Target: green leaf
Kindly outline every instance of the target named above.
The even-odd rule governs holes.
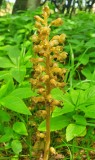
[[[0,91],[0,99],[4,97],[10,93],[14,88],[14,86],[13,81],[9,80],[6,84],[1,86]]]
[[[87,68],[85,68],[81,71],[84,76],[89,80],[92,80],[92,74],[89,68],[85,67]]]
[[[5,134],[1,137],[0,138],[0,143],[5,142],[6,142],[10,141],[13,137],[13,132],[12,128],[8,127],[6,127],[4,128]]]
[[[84,132],[86,133],[85,130],[86,130],[86,127],[82,125],[77,125],[77,124],[69,124],[68,127],[66,128],[66,139],[68,141],[72,140],[74,137],[82,136],[82,133],[84,133]],[[84,135],[84,134],[83,135]]]
[[[24,79],[24,77],[26,73],[26,67],[24,66],[19,66],[21,67],[13,68],[11,69],[11,73],[13,77],[17,82],[21,83]]]
[[[76,90],[72,89],[70,92],[70,93],[72,104],[76,105],[74,106],[76,107],[81,104],[84,103],[85,97],[84,99],[85,95],[85,91],[81,90]]]
[[[10,72],[8,71],[0,71],[0,80],[4,79],[8,79],[8,81],[11,76]]]
[[[8,113],[3,110],[0,110],[0,122],[6,122],[10,121],[10,117]]]
[[[72,103],[75,105],[77,105],[80,93],[79,94],[78,90],[76,90],[72,89],[70,92],[71,100],[72,98]]]
[[[86,118],[84,116],[75,114],[73,117],[73,118],[76,122],[76,124],[82,125],[86,125],[87,123],[86,122]]]
[[[53,90],[52,88],[51,94],[54,99],[63,101],[63,91],[58,88],[54,88]]]
[[[95,105],[94,104],[89,106],[85,109],[85,116],[89,118],[95,118]]]
[[[13,96],[21,98],[21,99],[30,97],[35,96],[37,96],[37,93],[31,90],[31,88],[27,87],[23,88],[18,88],[13,91],[13,93],[12,91],[10,95]]]
[[[21,135],[26,135],[27,136],[28,135],[26,127],[24,123],[22,122],[15,122],[13,126],[13,130],[17,133]]]
[[[95,37],[92,38],[88,41],[87,42],[85,45],[85,46],[90,48],[95,47]]]
[[[61,130],[61,129],[66,127],[69,123],[70,119],[68,117],[64,116],[56,116],[58,117],[54,117],[50,119],[50,130],[52,131]],[[40,131],[46,131],[46,121],[43,121],[40,125],[38,129]]]
[[[82,56],[78,57],[81,64],[86,65],[89,61],[89,55],[85,54]],[[81,59],[81,57],[82,57],[82,58]]]
[[[54,117],[65,114],[71,112],[73,112],[75,107],[74,105],[69,102],[67,103],[68,102],[64,102],[64,104],[63,108],[56,107],[52,114],[52,117]]]
[[[56,117],[62,115],[63,114],[62,110],[63,112],[63,108],[56,107],[52,114],[52,117]]]
[[[1,143],[4,142],[2,143],[10,141],[12,137],[10,134],[6,134],[1,137],[0,138],[0,143]]]
[[[0,57],[0,68],[7,68],[14,67],[13,63],[6,57]]]
[[[25,104],[19,97],[12,96],[8,95],[10,96],[7,96],[4,98],[0,100],[0,103],[5,107],[9,109],[18,113],[24,114],[27,115],[31,115],[30,111],[29,110]]]
[[[6,49],[8,53],[7,53],[12,62],[16,65],[18,65],[18,63],[20,55],[20,51],[17,45],[13,46],[8,46]]]
[[[11,147],[14,153],[17,155],[22,151],[22,145],[20,141],[18,140],[13,140],[11,143]]]

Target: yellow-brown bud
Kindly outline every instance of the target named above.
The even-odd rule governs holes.
[[[63,82],[58,82],[58,87],[64,87],[66,84]]]
[[[53,100],[51,104],[52,106],[56,106],[60,105],[60,101],[56,100]]]
[[[66,35],[65,34],[61,34],[59,38],[59,43],[61,43],[61,44],[65,41]]]
[[[45,136],[45,134],[43,133],[37,132],[36,135],[37,133],[37,137],[42,138],[46,137]]]
[[[61,46],[56,46],[51,48],[51,52],[54,52],[52,53],[57,54],[63,51],[63,47]]]
[[[57,86],[57,81],[55,79],[51,79],[50,81],[51,85],[56,86]]]
[[[45,138],[45,134],[44,133],[40,133],[39,136],[41,138]]]
[[[47,6],[46,5],[43,9],[43,17],[45,17],[45,13],[46,13],[48,17],[50,14],[50,8]]]
[[[49,102],[53,101],[52,100],[52,96],[50,94],[46,96],[46,100]]]
[[[45,88],[39,88],[38,91],[39,94],[42,94],[45,90]]]
[[[56,46],[60,43],[59,42],[58,40],[51,40],[49,44],[50,46],[51,47]]]
[[[60,62],[65,61],[63,60],[67,58],[67,53],[66,52],[62,52],[57,58]]]
[[[50,33],[50,28],[47,26],[43,27],[41,27],[40,32],[39,30],[40,35],[49,35]]]
[[[39,41],[39,39],[37,35],[35,33],[32,37],[32,41],[36,43],[40,42]]]
[[[55,155],[57,153],[55,149],[53,148],[55,147],[50,147],[50,152]]]
[[[33,48],[35,52],[35,53],[39,53],[40,51],[41,49],[42,51],[43,46],[41,45],[34,45],[34,48]]]
[[[35,27],[39,29],[42,27],[41,23],[36,21],[35,23]]]
[[[36,86],[38,82],[38,80],[36,79],[31,78],[30,81],[33,86]]]
[[[61,73],[62,71],[62,69],[58,67],[54,67],[52,70],[53,73]]]
[[[46,117],[47,114],[46,110],[41,110],[41,115],[43,118]]]
[[[51,25],[58,26],[62,25],[63,23],[63,22],[61,18],[59,18],[51,22]]]
[[[37,16],[35,16],[33,17],[37,20],[36,21],[44,23],[44,21],[41,17]]]
[[[42,77],[41,78],[40,80],[43,82],[45,82],[49,79],[49,75],[45,75]]]
[[[36,58],[37,60],[37,62],[43,62],[45,60],[42,58]]]
[[[45,101],[44,97],[40,96],[41,97],[32,97],[32,100],[34,103],[43,102]]]
[[[35,67],[35,71],[40,73],[44,71],[45,70],[44,66],[43,66],[39,64]]]

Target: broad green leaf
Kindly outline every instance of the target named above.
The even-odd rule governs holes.
[[[95,47],[95,37],[92,38],[88,41],[87,42],[85,45],[85,46],[90,48]]]
[[[74,137],[82,136],[82,133],[84,133],[86,129],[86,127],[82,125],[77,125],[77,124],[69,124],[66,129],[66,139],[68,141],[72,140]],[[84,135],[84,134],[83,135]]]
[[[22,122],[15,122],[13,126],[13,130],[17,133],[21,135],[26,135],[27,136],[28,135],[26,127],[24,123]]]
[[[81,90],[77,89],[79,90],[73,90],[73,88],[70,92],[70,97],[71,95],[72,102],[75,106],[76,107],[81,104],[85,102],[85,91]]]
[[[10,115],[6,112],[4,110],[0,110],[0,122],[8,122],[10,119]]]
[[[4,130],[5,134],[4,135],[0,137],[0,143],[5,142],[6,142],[10,141],[13,137],[13,132],[12,128],[8,127],[5,127]]]
[[[18,113],[24,114],[27,115],[31,115],[30,111],[29,110],[25,104],[19,97],[12,96],[8,95],[10,96],[7,96],[4,98],[0,100],[0,103],[5,107],[9,109]]]
[[[8,95],[14,88],[13,80],[12,82],[11,80],[9,81],[5,84],[1,86],[0,91],[0,99]]]
[[[88,80],[92,80],[92,74],[89,68],[85,68],[81,71],[82,73]]]
[[[61,129],[66,127],[69,123],[70,119],[68,117],[64,116],[60,115],[62,116],[59,116],[51,118],[50,123],[50,130],[52,131],[61,130]],[[46,121],[44,120],[40,125],[38,129],[40,131],[46,131]]]
[[[95,50],[93,53],[93,51],[89,53],[89,57],[93,57],[91,58],[95,57]]]
[[[0,68],[7,68],[14,67],[14,64],[7,58],[9,57],[0,57]]]
[[[63,91],[58,88],[54,88],[53,90],[52,88],[51,94],[54,99],[58,100],[63,101]]]
[[[89,61],[89,55],[85,54],[82,56],[78,57],[81,64],[86,65]],[[80,58],[81,57],[83,58]]]
[[[0,80],[4,79],[8,79],[8,81],[10,77],[11,79],[11,75],[9,71],[0,71]]]
[[[73,117],[73,118],[76,122],[76,124],[82,125],[86,125],[87,123],[86,122],[86,118],[85,117],[81,115],[75,114]]]
[[[6,49],[8,53],[7,53],[9,57],[14,64],[18,65],[18,63],[20,55],[20,51],[17,45],[13,46],[8,46]]]
[[[13,93],[12,91],[10,95],[13,96],[21,98],[21,99],[30,97],[35,96],[37,96],[37,93],[31,90],[31,88],[27,87],[25,88],[18,88],[13,91]]]
[[[11,147],[14,153],[17,155],[22,151],[22,145],[20,141],[18,140],[13,140],[11,143]]]
[[[89,118],[95,118],[95,105],[93,105],[95,104],[91,105],[87,107],[86,106],[85,112],[85,116]]]
[[[24,77],[26,73],[26,67],[25,66],[22,66],[14,68],[11,69],[11,73],[13,77],[17,82],[21,83],[24,79]]]
[[[10,141],[12,137],[12,135],[10,134],[6,134],[1,137],[0,138],[0,143],[1,143],[4,142],[2,143]]]
[[[68,102],[69,103],[65,102],[64,102],[63,106],[64,104],[63,108],[60,108],[56,107],[52,114],[52,117],[54,117],[65,114],[71,112],[73,112],[75,107],[74,105]]]
[[[72,103],[75,105],[77,105],[79,97],[80,94],[78,90],[73,90],[73,88],[70,92],[71,100],[72,98]]]

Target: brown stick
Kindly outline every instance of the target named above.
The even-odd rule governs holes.
[[[48,160],[49,156],[50,142],[50,106],[48,100],[46,103],[46,113],[47,111],[46,120],[46,136],[45,143],[44,156],[44,160]],[[46,73],[49,77],[48,81],[46,83],[46,87],[47,93],[45,94],[49,95],[51,90],[50,83],[50,58],[49,49],[47,50],[46,65]]]
[[[46,108],[47,113],[46,120],[46,134],[45,145],[44,156],[44,160],[48,160],[49,156],[50,140],[50,106],[47,105]]]

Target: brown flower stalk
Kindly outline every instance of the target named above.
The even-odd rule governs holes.
[[[48,6],[47,6],[43,8],[43,12],[41,17],[39,16],[35,16],[36,21],[35,26],[37,28],[37,32],[32,36],[32,40],[34,44],[34,49],[35,55],[33,59],[32,57],[32,60],[34,68],[34,73],[33,78],[31,78],[32,87],[38,90],[39,96],[35,97],[32,98],[32,101],[36,104],[42,104],[45,106],[46,112],[46,130],[45,141],[44,158],[42,159],[47,160],[49,159],[50,141],[50,117],[52,110],[53,112],[54,107],[59,105],[61,103],[58,101],[53,99],[50,93],[53,88],[57,87],[61,88],[64,87],[65,83],[64,82],[64,75],[66,71],[64,68],[59,68],[58,64],[58,60],[60,62],[64,62],[64,58],[65,60],[67,56],[67,53],[63,51],[62,43],[63,44],[65,40],[65,34],[57,35],[53,37],[51,40],[49,36],[51,31],[51,26],[60,26],[62,23],[61,17],[53,21],[49,24],[48,23],[48,18],[50,15],[50,10]]]

